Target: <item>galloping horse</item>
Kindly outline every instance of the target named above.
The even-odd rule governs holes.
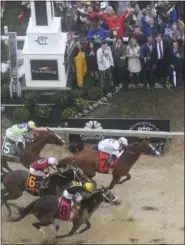
[[[17,206],[16,204],[10,204],[18,210],[20,215],[17,217],[9,220],[9,222],[17,222],[23,219],[29,214],[33,214],[39,221],[32,223],[35,228],[39,230],[45,235],[42,229],[42,227],[46,226],[53,225],[56,232],[59,230],[59,225],[54,224],[55,219],[66,220],[68,219],[63,219],[63,215],[64,209],[60,209],[60,205],[56,196],[52,195],[47,195],[45,196],[33,201],[25,208]],[[99,208],[101,203],[104,201],[114,204],[112,199],[116,199],[112,192],[107,190],[103,187],[97,190],[87,197],[81,201],[79,210],[75,212],[73,219],[72,218],[73,225],[69,233],[65,235],[61,236],[57,236],[57,238],[63,238],[74,235],[78,229],[81,225],[86,224],[86,227],[82,229],[79,233],[81,233],[87,230],[92,226],[89,220],[93,213]],[[65,207],[67,206],[63,206],[63,208]]]
[[[131,179],[131,175],[128,173],[136,161],[138,160],[142,153],[147,154],[153,154],[153,156],[158,156],[159,152],[151,145],[147,139],[139,139],[138,142],[129,145],[127,149],[122,154],[115,162],[113,165],[112,171],[113,179],[110,184],[108,188],[109,190],[113,188],[116,184],[121,184],[126,181]],[[108,173],[109,170],[107,166],[107,162],[109,157],[108,154],[97,151],[92,149],[84,150],[84,152],[81,148],[82,151],[72,156],[67,157],[59,160],[59,166],[64,168],[70,165],[76,165],[82,169],[85,175],[91,179],[96,175],[96,172],[104,173]],[[126,179],[120,180],[122,176],[126,176]]]
[[[1,190],[2,206],[4,203],[6,207],[10,216],[12,212],[7,201],[10,200],[14,200],[22,196],[23,192],[25,191],[35,196],[40,196],[49,194],[56,195],[61,195],[61,194],[68,185],[74,180],[79,180],[86,181],[86,177],[80,169],[70,168],[65,171],[61,173],[59,169],[58,172],[57,172],[53,174],[48,177],[48,184],[47,188],[40,190],[37,186],[36,181],[37,183],[37,178],[34,176],[23,170],[17,170],[6,173],[5,174],[2,179],[3,184],[5,188]]]
[[[47,143],[48,144],[52,144],[56,145],[61,146],[65,143],[59,135],[58,135],[54,132],[48,129],[46,130],[39,130],[37,129],[33,131],[33,136],[34,134],[35,140],[31,143],[25,143],[25,147],[21,153],[19,154],[18,155],[19,161],[24,167],[29,168],[31,162],[32,162],[39,159],[40,157],[40,153]],[[3,167],[5,168],[9,171],[12,171],[8,165],[7,161],[11,162],[15,162],[15,159],[17,159],[17,156],[8,156],[8,153],[5,157],[5,155],[1,156],[2,169]],[[7,150],[10,148],[6,148]]]

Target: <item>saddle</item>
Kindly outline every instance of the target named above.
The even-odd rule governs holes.
[[[19,156],[22,150],[22,147],[21,149],[19,148],[20,146],[16,144],[17,143],[13,141],[6,137],[5,137],[3,141],[1,152],[3,157],[4,156],[18,158],[19,158]]]

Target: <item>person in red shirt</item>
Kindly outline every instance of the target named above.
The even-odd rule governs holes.
[[[124,21],[127,17],[128,16],[128,12],[127,10],[120,16],[118,16],[114,13],[113,15],[109,16],[104,13],[101,14],[102,19],[106,22],[109,28],[110,32],[110,36],[113,38],[120,38],[124,37],[125,33],[123,26],[124,22]]]
[[[48,157],[50,158],[40,159],[38,160],[33,162],[30,167],[29,172],[32,175],[37,177],[37,179],[40,179],[38,185],[39,183],[39,188],[45,188],[46,181],[49,176],[50,172],[49,166],[50,167],[56,171],[57,171],[57,167],[58,163],[57,159],[54,157]]]

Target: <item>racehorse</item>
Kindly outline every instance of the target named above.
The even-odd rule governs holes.
[[[148,139],[140,139],[135,143],[129,144],[129,146],[115,162],[112,171],[113,178],[108,188],[110,191],[117,184],[121,184],[131,179],[131,175],[128,173],[136,161],[138,160],[142,153],[147,154],[153,154],[153,156],[156,156],[160,153],[149,143]],[[85,175],[91,179],[96,175],[96,172],[104,173],[108,173],[107,160],[108,162],[109,155],[92,149],[87,149],[89,150],[84,150],[74,155],[59,160],[59,166],[64,168],[71,165],[75,165],[82,169]],[[126,178],[122,180],[121,179],[124,175]]]
[[[3,178],[3,183],[5,188],[1,190],[2,206],[4,203],[9,213],[9,217],[12,213],[11,210],[7,201],[10,200],[14,200],[22,196],[23,192],[25,191],[35,196],[37,196],[49,194],[58,195],[58,191],[60,195],[62,191],[70,184],[72,180],[74,180],[78,179],[86,181],[86,176],[78,169],[70,168],[61,173],[60,171],[53,174],[48,177],[48,187],[45,189],[41,191],[37,188],[37,181],[36,177],[23,170],[17,170],[6,173],[5,174]]]
[[[16,222],[21,220],[29,214],[33,214],[39,221],[32,224],[35,228],[43,232],[42,226],[48,226],[52,224],[54,226],[56,233],[59,229],[59,226],[53,223],[55,219],[61,219],[58,198],[53,195],[47,195],[31,202],[26,208],[19,207],[15,204],[10,204],[17,208],[20,214],[21,215],[8,221],[12,222]],[[111,191],[107,191],[103,186],[101,189],[97,190],[89,196],[82,199],[79,210],[75,212],[72,220],[73,226],[69,233],[63,236],[57,236],[57,238],[62,238],[73,235],[79,229],[81,225],[86,224],[86,227],[79,232],[80,233],[90,229],[91,225],[89,220],[92,215],[99,207],[102,202],[105,201],[113,204],[113,200],[115,198]]]
[[[38,160],[40,157],[40,153],[47,143],[48,144],[52,144],[56,145],[61,146],[65,143],[59,135],[52,131],[47,128],[47,130],[41,130],[35,129],[33,132],[33,133],[35,140],[31,143],[25,143],[25,147],[21,153],[19,155],[18,153],[19,161],[24,167],[29,168],[31,162]],[[3,173],[3,167],[7,169],[8,171],[12,171],[8,165],[7,161],[14,162],[16,161],[14,160],[18,157],[17,156],[13,157],[8,156],[8,154],[5,156],[1,156],[2,171]],[[8,151],[8,145],[6,145],[7,153]],[[10,145],[12,144],[10,143],[9,143]]]

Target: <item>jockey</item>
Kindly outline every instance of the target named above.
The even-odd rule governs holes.
[[[118,140],[114,139],[105,139],[99,142],[98,146],[98,150],[109,154],[110,156],[108,162],[110,168],[114,162],[120,155],[123,150],[127,148],[128,144],[128,140],[124,137],[120,137]]]
[[[39,188],[45,188],[46,181],[50,174],[50,170],[49,168],[50,166],[53,170],[57,171],[58,160],[54,157],[48,157],[50,158],[40,159],[32,163],[29,170],[29,173],[34,176],[39,177],[40,177],[41,181],[39,181]]]
[[[64,200],[71,204],[71,208],[74,204],[76,208],[78,206],[83,198],[83,194],[88,193],[92,193],[94,190],[94,184],[91,182],[86,182],[82,184],[82,182],[72,181],[69,187],[67,187],[63,194],[62,198],[66,199]]]
[[[6,130],[6,137],[16,143],[16,145],[21,152],[22,148],[22,144],[23,146],[25,142],[31,143],[33,141],[29,136],[30,133],[32,133],[32,130],[36,128],[35,123],[32,121],[27,122],[29,123],[23,123],[15,125],[14,125]]]

